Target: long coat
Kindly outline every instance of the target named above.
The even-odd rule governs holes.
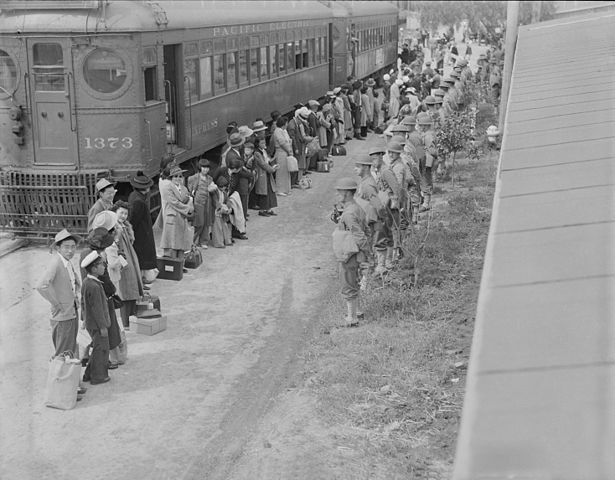
[[[142,270],[149,270],[157,268],[156,251],[151,215],[147,201],[146,196],[139,191],[135,190],[129,194],[128,200],[129,206],[129,220],[132,225],[135,239],[133,245],[138,259],[139,265]]]
[[[255,191],[257,195],[268,195],[268,188],[267,183],[271,182],[271,189],[274,193],[276,190],[276,184],[273,175],[275,169],[269,165],[269,164],[265,159],[263,153],[258,150],[255,150],[254,158],[256,163],[256,178]]]
[[[123,301],[130,300],[138,300],[143,294],[143,289],[139,263],[136,253],[133,247],[134,237],[132,226],[127,222],[121,225],[118,221],[116,228],[116,242],[118,255],[122,254],[127,263],[124,267],[117,269],[117,263],[118,259],[113,258],[113,253],[107,249],[108,263],[109,274],[117,289],[120,297]]]
[[[188,222],[187,216],[193,211],[193,203],[188,191],[184,185],[176,186],[171,180],[165,179],[161,179],[159,183],[159,188],[162,206],[161,211],[157,220],[157,225],[162,225],[162,234],[160,242],[160,247],[164,249],[170,249],[187,251],[191,248],[193,237],[193,230],[191,226]]]

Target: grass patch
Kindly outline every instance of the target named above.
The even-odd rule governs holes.
[[[361,302],[366,318],[358,329],[338,328],[344,314],[343,304],[336,291],[330,294],[326,318],[321,319],[321,334],[306,351],[306,382],[319,398],[319,413],[325,422],[344,431],[345,440],[359,450],[372,470],[367,478],[444,479],[450,476],[460,415],[479,284],[490,218],[494,176],[492,169],[486,161],[459,163],[462,181],[453,191],[442,185],[444,203],[440,203],[431,218],[428,236],[426,225],[418,227],[407,236],[404,246],[405,256],[386,282],[371,280]]]

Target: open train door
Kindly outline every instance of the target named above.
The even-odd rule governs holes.
[[[72,68],[71,39],[55,38],[27,38],[28,66],[31,73],[28,83],[32,126],[34,150],[34,163],[38,165],[78,167],[77,147],[78,143],[74,103],[74,80]]]
[[[164,45],[164,79],[166,110],[166,121],[167,153],[176,153],[183,150],[186,146],[185,129],[186,126],[184,117],[186,109],[184,103],[184,94],[182,60],[182,44]]]

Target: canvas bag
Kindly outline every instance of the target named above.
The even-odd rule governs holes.
[[[74,359],[72,353],[68,351],[51,359],[49,369],[47,380],[45,400],[45,406],[65,410],[74,408],[77,401],[77,392],[81,375],[81,363],[79,359]]]
[[[350,231],[339,229],[335,229],[332,235],[333,239],[333,249],[336,259],[341,262],[345,262],[349,260],[351,256],[359,252],[359,249]]]
[[[288,155],[287,159],[288,169],[289,172],[297,172],[299,171],[298,162],[296,158],[296,157]]]

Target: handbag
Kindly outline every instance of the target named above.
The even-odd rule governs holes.
[[[344,263],[348,261],[353,255],[359,252],[359,249],[350,231],[344,230],[338,228],[332,233],[333,241],[333,248],[334,254],[337,260]]]
[[[79,351],[79,358],[84,359],[89,358],[89,346],[91,345],[92,341],[91,337],[88,331],[84,328],[79,328],[77,335],[77,340]]]
[[[319,152],[320,150],[320,146],[318,137],[316,137],[307,145],[306,150],[307,154],[307,158],[309,158],[313,156]]]
[[[288,170],[290,173],[297,172],[299,171],[298,162],[295,156],[288,156],[287,159],[288,166]]]
[[[67,351],[51,359],[49,369],[46,386],[45,405],[48,407],[67,410],[74,408],[77,401],[77,391],[79,384],[81,373],[81,360],[73,358],[73,352]]]
[[[190,251],[186,253],[184,261],[184,267],[186,268],[195,269],[199,267],[202,263],[202,255],[200,251],[197,247],[193,245]]]

